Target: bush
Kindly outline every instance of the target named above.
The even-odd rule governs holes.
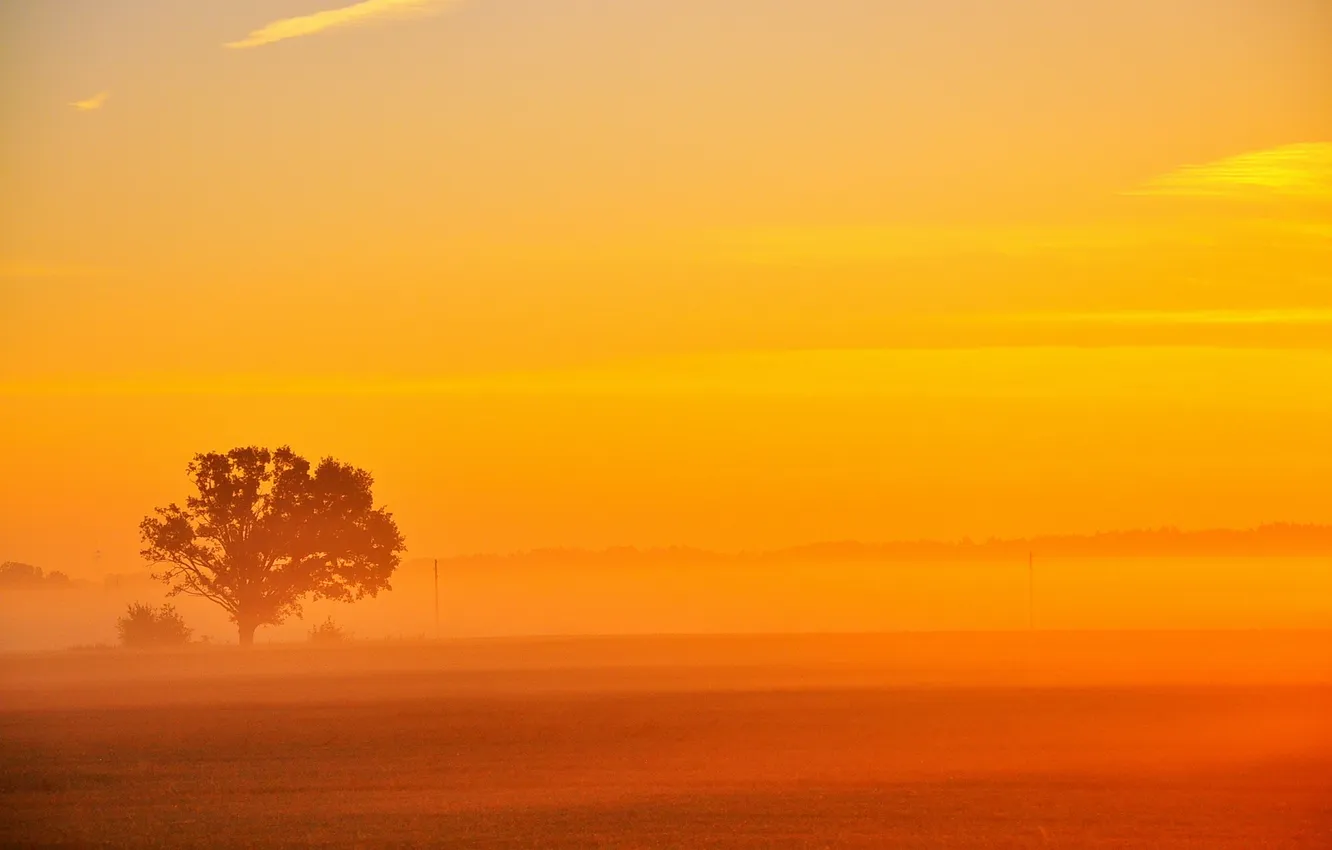
[[[312,642],[322,644],[334,644],[341,643],[351,640],[351,635],[333,621],[331,615],[322,623],[310,629],[309,637]]]
[[[117,620],[117,629],[121,644],[126,647],[137,648],[182,646],[188,643],[193,630],[187,627],[182,617],[171,604],[164,604],[159,610],[140,602],[129,606],[127,614]]]

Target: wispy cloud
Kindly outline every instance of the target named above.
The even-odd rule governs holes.
[[[83,100],[73,102],[69,105],[80,111],[93,111],[101,109],[105,104],[109,97],[109,93],[102,92]]]
[[[1297,250],[1326,247],[1332,229],[1323,221],[1305,220],[1177,218],[1168,222],[1100,221],[1085,224],[975,227],[905,227],[895,226],[787,227],[714,232],[705,236],[695,250],[715,259],[752,264],[787,265],[794,263],[846,264],[875,263],[914,258],[960,256],[1032,257],[1099,253],[1127,255],[1148,250],[1212,248],[1221,245],[1258,245]]]
[[[597,395],[614,397],[687,395],[756,396],[838,396],[1016,398],[1054,397],[1064,402],[1080,398],[1157,398],[1174,403],[1181,398],[1240,399],[1237,405],[1283,400],[1328,409],[1332,404],[1323,388],[1332,360],[1332,347],[1309,345],[1244,346],[1243,350],[1215,344],[1127,339],[1088,345],[1080,340],[830,349],[741,350],[603,361],[573,368],[545,368],[464,376],[380,376],[211,374],[205,371],[9,377],[0,370],[0,397],[69,395],[304,396],[418,395],[482,398]]]
[[[0,261],[0,282],[69,279],[86,279],[112,277],[122,273],[117,270],[103,267],[72,265],[57,265],[37,263],[8,262]]]
[[[1318,308],[1238,309],[1153,311],[1060,312],[1001,314],[979,317],[981,321],[993,321],[1009,323],[1140,325],[1202,325],[1206,326],[1267,325],[1302,325],[1332,327],[1332,309]]]
[[[1332,143],[1320,142],[1288,145],[1272,149],[1238,155],[1210,163],[1187,166],[1149,181],[1126,194],[1187,197],[1229,197],[1242,198],[1272,196],[1317,199],[1332,199]]]
[[[1162,241],[1160,235],[1112,225],[1089,226],[933,227],[868,226],[784,227],[729,231],[711,235],[711,247],[723,258],[743,262],[778,265],[803,262],[846,263],[876,262],[912,258],[966,254],[1007,255],[1034,255],[1062,251],[1118,250],[1140,246],[1145,241]],[[1172,233],[1173,240],[1182,236]]]
[[[227,48],[238,49],[258,47],[289,39],[312,35],[331,29],[362,24],[377,19],[416,16],[442,11],[446,8],[458,5],[462,0],[365,0],[352,5],[274,21],[252,32],[245,38],[225,44]]]

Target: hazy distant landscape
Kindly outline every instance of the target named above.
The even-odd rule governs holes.
[[[1332,527],[1284,525],[1244,531],[1180,532],[1171,530],[968,543],[823,544],[776,551],[730,554],[694,549],[545,550],[523,553],[445,558],[439,562],[440,638],[548,635],[876,632],[905,630],[1110,629],[1332,629]],[[56,649],[114,643],[114,622],[129,602],[160,602],[165,589],[143,570],[91,578],[0,586],[0,649]],[[428,559],[406,561],[393,576],[393,590],[351,606],[319,601],[308,606],[305,618],[259,631],[259,641],[303,641],[310,626],[332,616],[359,640],[436,638],[434,564]],[[175,600],[197,635],[219,644],[234,640],[233,627],[215,607],[188,598]]]
[[[398,590],[355,606],[310,606],[307,622],[332,609],[355,632],[352,640],[328,647],[310,644],[301,622],[271,631],[250,650],[217,644],[144,651],[112,648],[0,653],[0,804],[15,814],[0,826],[0,842],[24,846],[194,847],[443,845],[462,848],[762,848],[997,847],[1322,848],[1332,836],[1332,725],[1332,633],[1328,623],[1327,561],[1319,558],[1066,558],[1039,570],[1041,628],[1029,629],[1026,564],[837,558],[827,562],[620,551],[442,561],[442,640],[430,640],[433,563],[409,562],[397,578]],[[18,628],[54,641],[37,623],[61,603],[75,628],[117,613],[119,600],[153,586],[122,577],[101,588],[77,584],[7,593]],[[960,584],[977,593],[970,604],[956,596]],[[1308,628],[1270,627],[1305,617]],[[843,634],[781,634],[790,628]],[[203,623],[208,609],[186,606]]]

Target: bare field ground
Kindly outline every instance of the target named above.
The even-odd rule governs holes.
[[[105,652],[0,658],[0,842],[6,846],[260,846],[532,848],[885,847],[1265,848],[1332,847],[1332,683],[1318,673],[1325,634],[1250,637],[1250,659],[1209,684],[1169,680],[1167,659],[1221,648],[1235,636],[1044,636],[932,636],[530,641],[318,651],[291,648],[150,655]],[[1128,676],[1135,653],[1144,659],[1140,682]],[[1265,652],[1272,681],[1259,680]]]

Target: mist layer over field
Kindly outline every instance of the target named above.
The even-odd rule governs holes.
[[[351,606],[328,603],[308,604],[304,619],[259,630],[259,641],[305,641],[309,627],[331,616],[359,640],[559,635],[874,632],[907,630],[1114,629],[1332,629],[1332,558],[1037,558],[1031,573],[1025,560],[971,562],[801,562],[772,564],[733,558],[664,555],[625,564],[610,556],[551,565],[528,559],[448,560],[441,564],[439,582],[440,618],[436,633],[432,562],[411,560],[395,574],[392,591]],[[163,600],[164,588],[140,573],[56,589],[0,591],[0,649],[53,649],[115,642],[115,620],[130,602]],[[198,638],[235,642],[234,629],[219,609],[195,599],[175,600]]]

